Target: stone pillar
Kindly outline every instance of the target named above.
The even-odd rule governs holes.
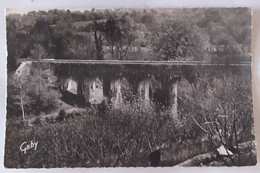
[[[116,106],[122,103],[123,102],[122,93],[122,79],[120,78],[118,78],[112,81],[110,86],[111,96],[111,102]]]
[[[77,93],[78,95],[82,95],[83,91],[82,92],[83,88],[83,81],[80,77],[77,81],[78,84],[77,89]]]
[[[145,79],[139,82],[138,87],[138,94],[143,100],[145,104],[145,105],[149,105],[150,103],[150,97],[149,93],[150,85],[151,83],[150,78],[145,78]]]
[[[93,103],[96,97],[96,79],[94,79],[90,84],[89,91],[90,89],[90,98],[89,99],[90,103]]]
[[[149,91],[150,83],[149,82],[145,82],[144,85],[144,100],[147,102],[151,101],[150,100]]]
[[[103,79],[103,92],[105,98],[106,96],[107,100],[110,96],[110,91],[111,79],[107,77]]]
[[[170,111],[173,117],[173,118],[177,118],[178,117],[177,110],[178,105],[177,100],[177,89],[178,81],[176,80],[170,83],[169,93],[170,95],[169,94],[170,98],[169,96]]]
[[[93,78],[89,78],[84,80],[84,93],[85,101],[86,103],[95,104],[100,104],[103,100],[104,99],[103,94],[103,89],[102,82],[98,79],[100,78],[95,77]]]
[[[90,78],[85,78],[83,82],[83,90],[82,94],[84,95],[85,103],[89,103],[89,99],[90,91],[89,86],[91,83],[91,82]]]

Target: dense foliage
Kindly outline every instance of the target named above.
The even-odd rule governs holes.
[[[45,58],[70,59],[117,59],[154,60],[194,60],[198,61],[202,60],[220,62],[244,61],[249,60],[250,44],[250,28],[251,21],[250,12],[248,8],[218,9],[211,8],[207,9],[124,9],[80,11],[51,10],[47,11],[32,11],[22,15],[18,14],[8,14],[7,19],[8,68],[15,69],[17,58],[31,58],[31,50],[36,45],[40,45],[45,49],[48,56]]]
[[[250,12],[247,8],[225,9],[162,9],[132,10],[128,9],[72,11],[66,10],[32,11],[25,15],[13,14],[7,15],[8,73],[8,88],[5,156],[5,167],[84,167],[149,166],[149,154],[159,148],[162,152],[161,166],[172,166],[199,154],[209,152],[216,153],[216,149],[221,145],[228,147],[235,147],[238,151],[238,159],[229,158],[230,162],[221,162],[221,165],[232,166],[251,165],[255,164],[254,147],[245,152],[239,150],[238,144],[254,140],[252,100],[250,72],[250,66],[209,66],[201,68],[203,66],[155,66],[115,66],[108,72],[104,65],[76,66],[75,74],[80,78],[86,76],[84,72],[87,66],[88,72],[97,76],[102,74],[104,79],[109,79],[114,75],[126,75],[132,73],[136,81],[148,73],[161,78],[165,83],[163,73],[181,73],[182,78],[178,84],[178,117],[172,117],[168,109],[160,105],[154,101],[147,105],[140,97],[132,95],[119,106],[103,102],[98,105],[84,105],[84,109],[73,105],[69,105],[61,101],[57,81],[57,75],[71,75],[71,66],[56,66],[56,75],[53,68],[47,64],[25,62],[17,69],[17,61],[21,58],[28,60],[37,60],[53,58],[58,59],[115,59],[122,60],[126,59],[137,60],[177,60],[225,62],[240,62],[248,59],[250,50]],[[20,145],[25,141],[38,141],[38,148],[24,153],[19,150]],[[163,87],[162,92],[152,95],[163,99],[167,98],[167,91]],[[120,72],[124,68],[126,74]]]
[[[8,100],[7,108],[8,114],[7,119],[11,116],[18,116],[23,115],[23,119],[26,120],[26,116],[34,114],[34,115],[38,115],[43,112],[47,113],[58,107],[58,99],[60,98],[60,94],[57,88],[57,77],[54,76],[52,69],[45,65],[33,64],[28,64],[23,68],[28,70],[28,74],[24,72],[20,74],[10,74],[8,80],[8,91],[7,102]]]
[[[123,104],[119,107],[103,104],[97,105],[93,105],[84,109],[68,107],[62,107],[60,112],[49,113],[35,118],[34,114],[28,115],[26,123],[20,118],[11,117],[7,120],[5,166],[10,167],[82,167],[149,166],[149,154],[158,148],[162,151],[161,166],[172,166],[199,154],[212,151],[213,153],[221,145],[228,147],[232,146],[236,147],[237,144],[254,140],[251,92],[250,79],[242,75],[236,75],[228,72],[223,76],[216,77],[202,76],[193,84],[189,83],[186,79],[182,79],[179,83],[178,92],[179,93],[178,100],[179,104],[178,111],[179,116],[173,119],[168,110],[158,109],[152,102],[149,106],[145,106],[143,101],[138,98],[133,98]],[[226,163],[221,161],[219,165],[250,165],[255,164],[255,155],[250,154],[235,161]],[[39,141],[39,148],[35,151],[29,149],[27,154],[23,154],[18,148],[23,141],[31,141],[29,140]],[[240,155],[246,155],[242,151]],[[250,152],[254,151],[253,147]]]

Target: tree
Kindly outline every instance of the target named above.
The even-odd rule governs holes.
[[[16,29],[18,21],[19,20],[15,18],[20,18],[20,15],[17,16],[12,18],[9,14],[6,19],[7,31],[7,48],[8,52],[7,61],[7,66],[8,70],[15,70],[16,66],[16,60],[18,55],[18,50],[14,48],[18,48],[19,42],[16,41],[17,37]]]
[[[97,32],[96,30],[94,33],[94,35],[96,48],[97,54],[97,59],[99,60],[103,60],[103,52],[102,54],[103,46],[102,48],[103,44],[102,36],[100,33],[98,37]]]
[[[55,58],[60,59],[73,59],[74,56],[76,51],[72,49],[71,48],[72,43],[73,44],[75,32],[75,27],[74,27],[72,22],[73,22],[71,15],[69,11],[68,12],[60,11],[58,9],[57,13],[59,13],[59,19],[55,25],[55,26],[51,33],[52,37],[52,42],[54,45],[52,48],[52,52]]]
[[[136,38],[135,28],[133,19],[129,16],[125,14],[121,18],[117,20],[113,17],[110,17],[107,21],[105,25],[105,33],[107,40],[109,43],[111,47],[111,54],[113,60],[114,58],[114,46],[116,49],[116,55],[117,59],[122,60],[123,58],[127,53],[128,49],[131,44]]]
[[[16,65],[17,58],[27,58],[27,57],[29,53],[29,48],[31,45],[31,37],[30,33],[33,27],[34,23],[32,17],[30,17],[23,15],[23,16],[16,14],[11,14],[6,17],[7,31],[7,43],[8,55],[7,60],[8,58],[8,65],[7,63],[8,70],[15,70],[17,67],[17,63]]]
[[[41,44],[47,51],[51,51],[49,49],[50,42],[51,42],[49,25],[48,24],[44,16],[39,16],[34,20],[36,20],[34,26],[31,31],[30,34],[30,36],[32,40],[32,44]],[[39,15],[38,12],[37,14]]]
[[[151,36],[151,43],[153,47],[154,51],[157,55],[159,59],[168,60],[192,60],[203,57],[205,53],[203,45],[204,42],[208,40],[205,38],[201,32],[190,20],[186,19],[179,19],[177,20],[166,20],[158,24],[154,29]]]
[[[117,59],[122,60],[123,60],[123,57],[127,54],[128,50],[132,43],[137,37],[137,33],[135,31],[135,27],[133,19],[129,16],[128,15],[124,15],[118,22],[119,30],[120,31],[118,37],[118,41],[116,42],[117,58]]]
[[[237,150],[238,156],[238,160],[234,161],[230,156],[230,159],[234,165],[241,166],[240,157],[240,151],[238,145],[240,143],[246,142],[254,140],[254,136],[252,133],[253,126],[252,105],[252,97],[250,89],[249,80],[237,75],[237,76],[226,74],[222,79],[218,78],[214,78],[211,84],[204,86],[205,81],[200,80],[200,87],[199,84],[196,88],[196,91],[194,97],[195,101],[200,103],[201,111],[196,111],[200,115],[195,117],[192,114],[191,116],[194,122],[207,136],[209,141],[209,145],[215,149],[222,145],[228,148],[235,146],[234,148]]]
[[[18,87],[20,104],[22,112],[23,118],[25,121],[25,117],[26,113],[29,114],[34,113],[37,115],[41,112],[47,112],[51,110],[57,106],[57,101],[59,97],[59,92],[54,88],[54,84],[56,81],[56,77],[54,77],[52,71],[49,69],[45,69],[40,71],[37,66],[33,67],[34,65],[32,64],[29,75],[22,75],[16,82],[16,86]]]
[[[105,34],[106,38],[109,43],[111,47],[111,55],[113,61],[114,58],[114,49],[115,43],[119,40],[120,30],[119,26],[118,26],[117,22],[114,18],[110,17],[106,22],[105,27]]]
[[[30,58],[36,60],[46,59],[50,57],[51,57],[46,50],[46,48],[45,50],[41,44],[34,44],[33,47],[30,52]]]
[[[19,104],[21,108],[23,119],[24,121],[26,114],[34,113],[38,114],[41,112],[47,112],[55,108],[56,108],[58,99],[59,97],[59,93],[57,89],[55,89],[55,84],[57,79],[54,75],[52,69],[48,65],[40,64],[40,62],[36,63],[29,62],[23,62],[17,70],[14,76],[14,87],[15,85],[14,94],[15,100],[19,100]],[[39,59],[43,58],[46,54],[44,52],[46,51],[40,46],[36,45],[32,51],[32,59]],[[17,102],[12,104],[18,104]]]
[[[78,34],[78,35],[74,37],[75,40],[71,46],[71,48],[75,50],[75,58],[78,59],[93,59],[96,55],[97,53],[95,49],[95,45],[93,45],[93,41],[91,37],[91,34],[82,35]]]
[[[103,60],[103,40],[104,26],[104,22],[98,22],[95,18],[93,21],[93,24],[91,24],[90,29],[93,33],[95,41],[96,53],[97,59],[99,60]]]

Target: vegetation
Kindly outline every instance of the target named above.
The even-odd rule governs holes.
[[[103,104],[90,106],[79,111],[69,111],[72,108],[67,106],[60,106],[60,112],[45,113],[41,109],[41,115],[36,119],[34,111],[27,115],[28,124],[23,122],[21,117],[9,117],[7,120],[6,141],[5,166],[10,167],[95,167],[135,166],[149,166],[149,154],[158,148],[162,151],[162,155],[161,166],[173,166],[200,154],[209,152],[216,153],[216,150],[221,144],[227,147],[234,146],[236,149],[238,144],[254,140],[251,92],[250,85],[250,79],[245,77],[229,73],[221,77],[201,77],[193,85],[183,78],[179,83],[179,94],[178,98],[179,102],[179,115],[176,119],[171,117],[171,115],[166,109],[158,109],[155,104],[151,103],[149,107],[143,105],[143,101],[137,98],[133,98],[116,108],[112,105]],[[249,155],[238,148],[240,159],[235,159],[231,158],[226,162],[219,160],[220,165],[233,166],[250,165],[255,164],[256,155]],[[40,145],[36,151],[30,150],[24,155],[17,147],[23,142],[31,140],[38,141]],[[254,151],[253,147],[249,152]]]
[[[29,58],[35,44],[41,45],[46,51],[48,58],[65,59],[109,59],[154,60],[193,60],[198,61],[203,60],[217,62],[238,62],[250,60],[250,24],[251,14],[248,8],[220,9],[210,8],[208,9],[120,9],[107,10],[75,11],[64,10],[34,11],[22,15],[18,14],[8,14],[7,19],[8,68],[10,70],[16,69],[16,60],[22,58]]]
[[[13,14],[7,16],[8,64],[8,88],[5,157],[5,167],[86,167],[149,166],[149,154],[159,148],[162,153],[160,165],[165,166],[173,166],[193,157],[205,153],[209,153],[217,157],[217,148],[222,145],[227,148],[232,147],[236,150],[236,158],[230,156],[224,159],[216,160],[221,165],[230,166],[255,165],[254,147],[244,151],[238,146],[249,141],[254,141],[252,100],[250,71],[250,67],[232,66],[221,66],[202,68],[198,66],[194,67],[176,67],[183,77],[178,84],[178,117],[172,117],[168,109],[162,106],[167,93],[165,88],[154,95],[161,103],[151,100],[150,106],[144,103],[142,99],[132,95],[119,106],[103,102],[98,105],[86,105],[82,108],[69,105],[60,100],[60,92],[57,87],[57,76],[66,73],[66,69],[57,67],[56,72],[62,74],[54,74],[52,67],[46,64],[22,62],[23,69],[17,69],[16,61],[20,58],[35,61],[48,58],[63,59],[86,59],[177,60],[187,60],[222,62],[240,62],[250,55],[250,14],[247,8],[225,9],[211,9],[180,9],[176,10],[164,9],[135,10],[121,9],[109,10],[73,11],[55,10],[32,12],[23,15]],[[129,71],[134,71],[135,75],[152,74],[162,74],[174,67],[159,66],[155,71],[152,67],[143,65],[139,70],[136,66],[117,66],[103,76],[109,76],[124,67]],[[38,147],[34,149],[28,149],[26,153],[19,150],[20,144],[31,141],[37,142]],[[87,68],[93,74],[98,67],[103,73],[107,70],[101,65]],[[79,70],[79,77],[85,76],[83,72]],[[167,77],[162,76],[164,83]]]
[[[8,104],[7,108],[8,112],[11,112],[8,117],[14,115],[19,116],[21,112],[24,121],[27,119],[26,114],[33,114],[38,115],[42,112],[48,113],[47,112],[57,108],[58,100],[60,96],[58,89],[57,91],[56,82],[57,78],[54,75],[52,70],[47,66],[36,64],[30,64],[29,67],[23,67],[28,69],[28,73],[22,73],[18,75],[10,75],[8,79],[9,84],[8,85],[8,94],[7,101],[8,99]]]

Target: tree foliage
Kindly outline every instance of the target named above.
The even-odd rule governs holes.
[[[65,10],[33,11],[23,15],[11,14],[7,16],[8,69],[16,69],[16,58],[28,58],[31,50],[34,44],[40,44],[45,50],[55,58],[60,59],[130,59],[173,60],[196,60],[217,61],[224,62],[228,59],[241,61],[248,60],[249,54],[251,50],[250,45],[250,11],[246,8],[222,9],[211,8],[205,9],[193,9],[130,9],[98,10],[94,9],[82,12]]]
[[[194,91],[191,97],[186,97],[189,102],[191,106],[190,109],[184,109],[183,113],[189,115],[189,121],[193,123],[193,128],[197,128],[200,133],[204,135],[203,140],[208,141],[208,147],[215,149],[222,145],[227,148],[234,147],[240,157],[240,147],[238,149],[238,144],[245,142],[254,140],[253,125],[252,95],[251,90],[250,80],[242,76],[235,76],[231,74],[228,74],[223,77],[214,77],[210,80],[205,78],[201,78],[197,81],[197,85],[192,87]],[[242,156],[235,161],[230,157],[233,165],[242,165]],[[224,163],[224,165],[228,166],[230,164]],[[190,113],[192,112],[196,112],[196,114]]]
[[[157,24],[160,25],[154,29],[152,36],[151,42],[153,46],[155,51],[160,59],[169,60],[195,60],[201,57],[205,56],[203,45],[202,34],[191,21],[186,19],[187,20],[168,20],[162,23]]]
[[[34,114],[38,115],[39,113],[44,112],[52,111],[57,105],[59,96],[59,92],[56,87],[56,83],[57,77],[54,76],[52,69],[45,65],[39,64],[34,64],[30,62],[24,62],[23,68],[19,74],[14,74],[10,80],[12,88],[12,93],[8,95],[13,99],[12,105],[18,105],[21,109],[24,120],[26,114]],[[36,45],[31,52],[32,56],[30,58],[39,60],[46,57],[46,53],[44,49],[40,45]]]

